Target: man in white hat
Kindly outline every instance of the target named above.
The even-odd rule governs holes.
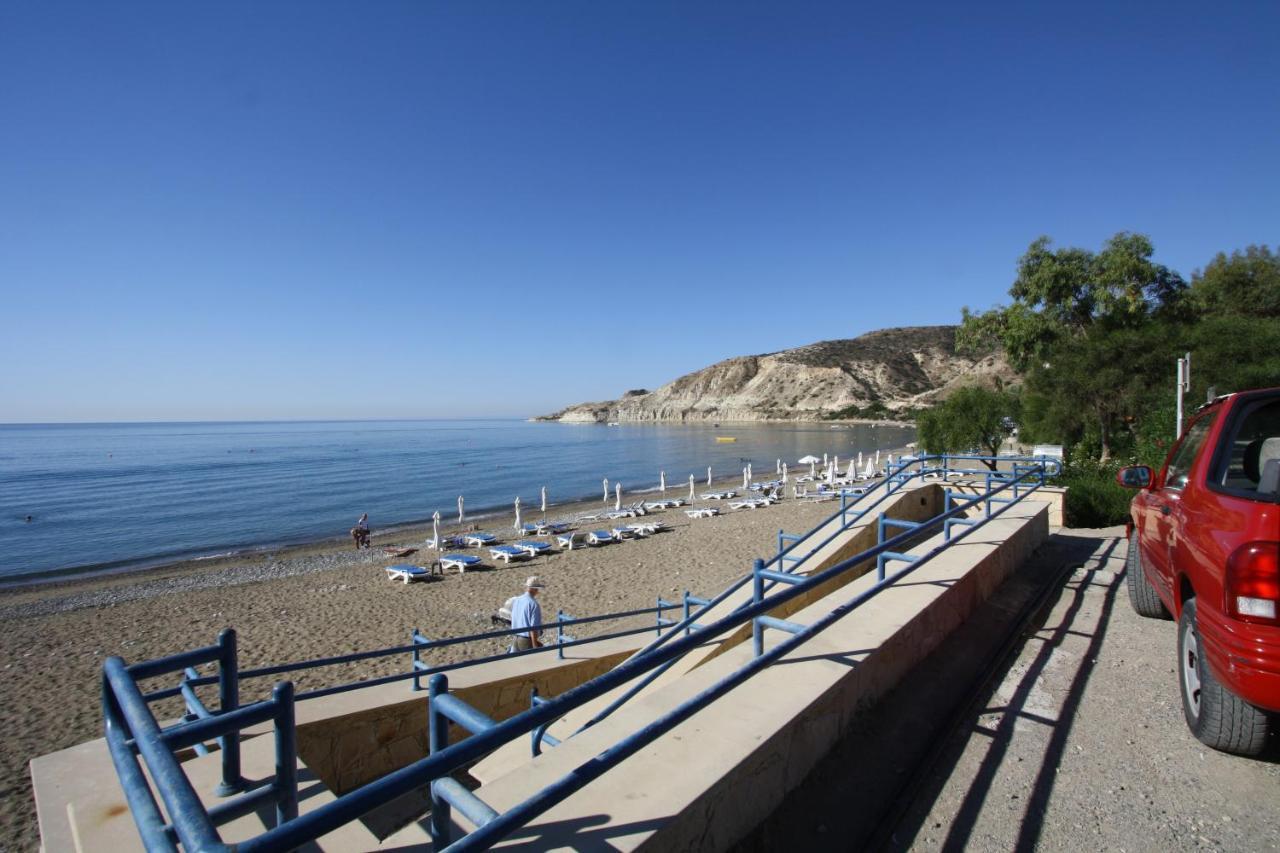
[[[528,629],[525,633],[515,634],[511,650],[517,652],[541,647],[540,636],[542,632],[535,627],[542,624],[542,611],[537,599],[538,594],[546,587],[541,578],[535,575],[528,578],[525,583],[525,593],[514,600],[511,609],[511,625],[513,629]]]

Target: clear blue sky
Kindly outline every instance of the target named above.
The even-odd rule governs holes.
[[[1188,276],[1219,250],[1280,241],[1280,3],[937,4],[610,2],[9,3],[0,6],[0,351],[0,421],[529,415],[662,382],[730,355],[764,352],[894,325],[956,322],[961,305],[984,307],[1003,299],[1019,255],[1038,234],[1092,249],[1121,228],[1151,234],[1160,260]]]

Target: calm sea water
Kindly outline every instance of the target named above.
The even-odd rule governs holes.
[[[445,520],[456,520],[456,497],[464,495],[468,517],[502,512],[506,524],[516,495],[528,511],[537,511],[543,484],[551,504],[601,495],[601,478],[623,483],[624,496],[656,490],[662,469],[674,494],[684,495],[691,472],[702,482],[709,464],[717,477],[735,475],[749,459],[758,478],[772,474],[777,457],[792,464],[804,454],[853,454],[901,446],[914,439],[911,429],[886,426],[831,429],[825,425],[626,425],[615,427],[510,421],[454,421],[0,425],[0,583],[61,571],[103,571],[345,535],[361,512],[369,512],[373,529],[426,520],[438,509]],[[715,443],[715,435],[736,435],[737,443]]]

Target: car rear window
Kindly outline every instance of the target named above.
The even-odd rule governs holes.
[[[1273,397],[1256,402],[1246,408],[1236,420],[1228,442],[1224,445],[1214,477],[1214,483],[1230,491],[1257,494],[1261,477],[1269,461],[1280,460],[1280,398]]]
[[[1200,417],[1187,430],[1173,455],[1167,463],[1164,484],[1165,488],[1180,490],[1186,487],[1192,465],[1209,431],[1217,417],[1220,407],[1218,407]]]

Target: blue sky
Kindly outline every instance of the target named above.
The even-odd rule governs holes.
[[[961,305],[985,307],[1004,298],[1018,256],[1038,234],[1091,249],[1122,228],[1151,234],[1160,260],[1187,275],[1218,251],[1280,240],[1279,4],[938,4],[590,2],[8,3],[0,6],[0,291],[7,321],[0,339],[0,421],[522,416],[661,383],[718,360],[898,325],[956,322]]]

